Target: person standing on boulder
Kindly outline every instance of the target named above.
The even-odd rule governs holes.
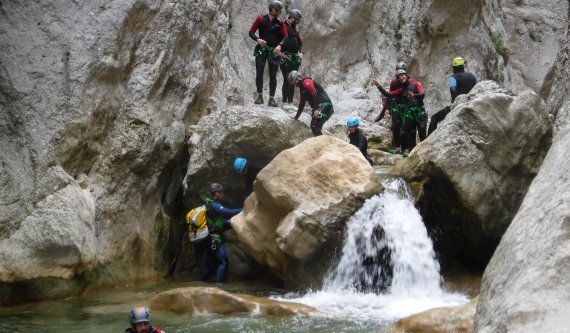
[[[277,85],[277,74],[281,49],[287,36],[287,29],[285,24],[279,17],[283,7],[280,1],[271,1],[268,6],[268,14],[258,16],[250,28],[249,35],[257,44],[254,50],[256,69],[256,80],[257,96],[255,100],[255,104],[263,104],[263,98],[262,94],[263,86],[263,76],[266,62],[268,62],[269,70],[269,86],[270,94],[268,106],[277,107],[274,97]],[[259,36],[254,35],[257,30],[259,30]]]
[[[207,222],[209,234],[207,241],[208,248],[206,251],[206,264],[200,276],[200,281],[207,281],[211,272],[217,267],[216,278],[216,283],[223,283],[225,272],[229,263],[228,258],[228,253],[226,249],[223,237],[223,231],[228,228],[231,228],[231,223],[229,219],[242,211],[242,208],[234,209],[225,208],[221,203],[224,197],[223,186],[217,183],[212,183],[209,187],[209,191],[210,197],[206,198],[207,214]]]
[[[457,97],[460,95],[469,93],[477,83],[477,78],[471,73],[465,71],[466,61],[461,57],[455,57],[452,61],[453,74],[449,77],[448,82],[450,88],[451,102],[453,103]],[[437,127],[438,123],[442,121],[450,111],[450,106],[448,106],[443,109],[435,113],[431,118],[428,130],[428,135],[432,133]]]
[[[309,77],[304,77],[297,71],[294,70],[289,73],[288,77],[289,83],[300,88],[300,100],[297,112],[294,119],[298,120],[305,107],[306,102],[308,102],[312,109],[312,119],[310,125],[311,130],[314,136],[322,135],[322,128],[324,124],[334,113],[333,105],[328,95],[324,89],[320,84]]]
[[[289,105],[293,103],[294,87],[289,82],[287,78],[289,73],[293,70],[298,70],[304,55],[303,50],[303,43],[297,28],[297,24],[299,24],[302,18],[301,12],[295,8],[288,12],[288,17],[285,22],[287,30],[287,37],[282,49],[282,59],[280,65],[283,78],[282,93],[283,101],[284,105]]]
[[[154,327],[150,325],[150,316],[148,308],[144,307],[135,307],[130,310],[129,317],[131,327],[126,329],[124,333],[165,333],[162,329],[158,327]]]
[[[246,191],[245,192],[245,197],[249,196],[253,191],[253,184],[255,180],[257,175],[263,168],[252,163],[245,158],[241,157],[237,157],[234,161],[234,170],[238,173],[244,177]]]
[[[359,121],[358,117],[350,117],[347,122],[347,130],[350,144],[354,145],[360,150],[364,157],[369,163],[371,165],[373,164],[371,159],[367,151],[367,139],[366,137],[359,128]]]

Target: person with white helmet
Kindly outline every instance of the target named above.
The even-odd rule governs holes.
[[[131,327],[126,329],[124,333],[165,333],[161,328],[152,326],[150,324],[150,314],[148,308],[144,307],[135,307],[130,310],[129,315],[129,320],[131,324]]]
[[[225,276],[225,272],[229,264],[228,255],[223,236],[223,231],[231,226],[230,218],[241,212],[243,208],[232,209],[224,207],[222,203],[224,196],[224,190],[222,185],[218,183],[212,183],[209,187],[209,192],[210,196],[205,199],[207,208],[207,222],[209,234],[207,241],[208,249],[206,252],[206,264],[201,273],[199,281],[207,281],[212,271],[216,270],[216,283],[223,283]]]
[[[304,54],[303,47],[303,43],[299,32],[297,26],[300,22],[302,18],[301,12],[297,9],[293,9],[288,12],[288,17],[285,22],[287,30],[287,37],[282,49],[282,59],[280,64],[280,68],[283,76],[282,95],[284,105],[290,105],[293,103],[294,91],[294,86],[290,84],[287,78],[289,73],[293,70],[298,70],[301,64]]]
[[[295,86],[298,86],[300,91],[300,100],[297,112],[294,119],[298,119],[303,111],[306,103],[308,102],[312,109],[312,119],[310,125],[311,130],[314,136],[322,135],[322,128],[325,122],[333,115],[334,111],[332,102],[325,90],[320,84],[309,77],[304,77],[297,71],[294,70],[289,73],[288,77],[289,83]]]
[[[263,168],[253,163],[249,160],[243,157],[237,157],[234,161],[233,165],[236,172],[244,177],[245,185],[245,197],[249,196],[253,191],[253,184],[255,180],[257,175]]]
[[[366,137],[359,128],[359,118],[355,116],[348,119],[347,124],[347,130],[350,144],[354,145],[360,150],[364,157],[369,163],[371,165],[373,164],[371,159],[367,151],[367,139]]]
[[[263,76],[266,62],[268,62],[269,72],[269,89],[270,95],[268,105],[274,107],[278,106],[274,98],[277,85],[277,74],[279,63],[278,56],[280,55],[283,44],[287,36],[287,29],[284,22],[279,17],[283,8],[282,2],[274,0],[270,2],[268,6],[268,14],[258,16],[252,25],[249,31],[249,35],[257,44],[254,50],[256,69],[256,80],[257,96],[255,100],[255,104],[263,104],[263,98],[262,94],[263,86]],[[255,35],[255,31],[259,31],[259,36]]]
[[[466,62],[463,57],[454,57],[451,63],[453,71],[453,74],[449,77],[448,82],[450,88],[451,102],[453,103],[457,96],[469,93],[477,83],[477,78],[471,73],[465,71]],[[443,109],[435,113],[431,118],[428,130],[428,135],[432,133],[437,127],[438,123],[442,121],[450,111],[450,106],[448,106]]]

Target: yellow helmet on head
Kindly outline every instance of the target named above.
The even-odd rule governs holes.
[[[465,66],[465,60],[461,57],[457,57],[453,59],[451,64],[452,64],[453,67],[464,66]]]

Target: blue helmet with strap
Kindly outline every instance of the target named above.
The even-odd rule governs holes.
[[[234,160],[234,170],[239,173],[243,173],[245,169],[247,162],[247,160],[246,159],[242,157],[239,157]]]
[[[347,122],[347,126],[351,127],[356,126],[360,125],[359,124],[359,120],[357,116],[349,118]]]

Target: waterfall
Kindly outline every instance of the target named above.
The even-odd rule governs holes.
[[[355,324],[374,323],[379,324],[436,307],[461,305],[469,301],[465,295],[450,293],[442,289],[442,280],[432,243],[419,213],[414,206],[410,191],[404,181],[398,178],[387,178],[382,181],[385,188],[383,193],[367,200],[361,209],[352,216],[347,223],[346,236],[338,262],[325,278],[322,290],[310,292],[305,295],[286,295],[286,299],[312,306],[320,310],[324,316],[354,320]]]
[[[379,291],[395,295],[441,295],[439,267],[432,244],[420,215],[413,205],[411,194],[405,183],[399,178],[384,182],[385,192],[368,199],[363,206],[347,223],[347,235],[338,264],[324,280],[324,290],[335,291],[350,289],[357,291]]]

